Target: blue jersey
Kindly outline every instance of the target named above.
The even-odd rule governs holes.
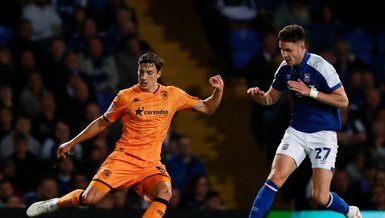
[[[319,91],[325,93],[330,93],[342,86],[342,84],[337,73],[333,66],[321,57],[312,53],[306,52],[303,61],[296,67],[289,67],[284,60],[275,73],[275,77],[272,83],[273,88],[281,92],[288,90],[287,82],[290,80],[298,81],[299,78],[310,87],[314,88]],[[321,102],[309,97],[305,97],[294,91],[290,91],[294,101],[294,106],[290,123],[290,126],[299,131],[310,133],[316,132],[324,130],[331,131],[338,131],[341,127],[340,112],[338,108]]]

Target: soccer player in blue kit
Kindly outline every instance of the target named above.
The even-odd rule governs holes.
[[[340,129],[341,123],[339,109],[346,110],[349,102],[343,86],[334,67],[320,56],[308,52],[305,47],[305,30],[300,26],[295,24],[284,27],[278,34],[280,51],[284,60],[276,71],[271,87],[266,93],[257,87],[250,88],[246,91],[257,103],[268,106],[277,102],[282,92],[289,90],[293,98],[294,105],[290,124],[285,133],[275,155],[270,173],[263,186],[259,191],[252,205],[249,218],[261,218],[265,216],[270,208],[276,193],[288,178],[308,155],[312,165],[312,197],[319,204],[344,215],[349,218],[361,218],[360,209],[355,206],[350,206],[334,192],[330,192],[330,185],[333,175],[338,148],[336,131]]]

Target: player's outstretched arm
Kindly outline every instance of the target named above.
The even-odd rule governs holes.
[[[103,131],[107,127],[111,124],[102,117],[104,116],[101,116],[89,124],[85,129],[72,139],[71,140],[60,145],[57,150],[57,156],[58,158],[62,157],[66,158],[66,155],[75,144],[78,144],[98,134]]]
[[[224,83],[220,75],[217,75],[210,78],[209,81],[210,85],[215,88],[214,89],[213,93],[209,97],[204,100],[199,102],[194,108],[196,110],[201,112],[205,114],[211,114],[215,112],[221,101],[223,95]]]
[[[247,92],[253,100],[254,100],[258,103],[267,106],[275,104],[278,100],[281,94],[281,93],[272,87],[270,87],[270,89],[266,93],[257,87],[252,87],[247,90]]]

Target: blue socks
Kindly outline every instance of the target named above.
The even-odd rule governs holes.
[[[330,192],[330,196],[328,202],[326,206],[326,208],[328,208],[337,212],[344,214],[344,215],[348,213],[349,209],[349,207],[343,199],[339,197],[336,193],[332,192]]]
[[[266,180],[264,185],[259,191],[252,205],[251,212],[250,210],[249,218],[263,218],[270,208],[274,199],[275,195],[279,188],[271,181],[270,180]],[[349,212],[349,207],[343,199],[339,197],[336,193],[332,192],[330,192],[330,196],[328,201],[326,205],[326,209],[327,208],[345,215]]]
[[[259,191],[252,205],[251,212],[250,210],[249,218],[263,218],[270,208],[274,199],[275,195],[279,188],[272,181],[268,180],[266,180],[264,185]]]

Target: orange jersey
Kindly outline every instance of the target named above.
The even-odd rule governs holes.
[[[159,162],[163,142],[169,128],[173,116],[177,111],[192,108],[198,103],[199,99],[189,95],[177,87],[160,85],[158,90],[154,93],[142,91],[138,85],[120,91],[111,104],[108,110],[104,114],[104,118],[111,122],[113,122],[120,118],[122,119],[123,126],[121,138],[116,143],[116,150],[121,150],[143,160],[154,163]]]

